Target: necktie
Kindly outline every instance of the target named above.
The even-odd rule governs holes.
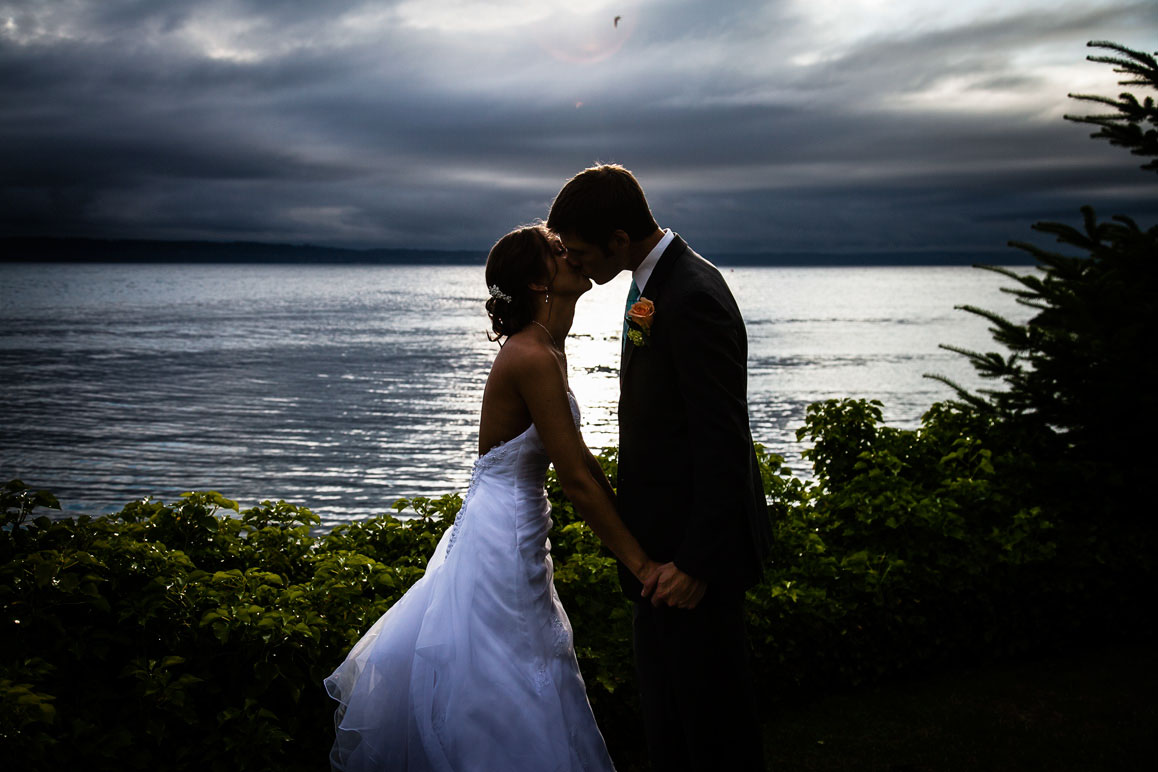
[[[633,280],[630,286],[624,313],[623,331],[622,340],[622,348],[621,355],[625,354],[628,338],[628,326],[626,318],[627,313],[634,304],[640,297],[640,291],[634,280]]]

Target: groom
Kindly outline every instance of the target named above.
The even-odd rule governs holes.
[[[744,590],[757,583],[772,535],[749,427],[746,396],[747,335],[739,309],[720,272],[671,231],[659,229],[636,178],[620,165],[604,165],[588,168],[567,182],[552,204],[547,226],[561,237],[571,263],[600,285],[627,269],[634,277],[627,305],[642,322],[625,331],[620,372],[618,508],[620,515],[652,559],[665,564],[646,588],[620,565],[620,585],[634,601],[634,646],[649,752],[655,770],[763,770],[762,749],[743,613]]]

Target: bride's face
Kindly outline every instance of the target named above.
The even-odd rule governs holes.
[[[584,275],[578,266],[572,264],[567,258],[567,251],[559,237],[552,235],[548,240],[551,264],[550,269],[554,277],[551,283],[551,292],[579,296],[591,288],[593,282]]]

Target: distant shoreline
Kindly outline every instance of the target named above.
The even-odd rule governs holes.
[[[419,265],[484,265],[486,250],[356,249],[256,242],[233,242],[89,239],[85,238],[9,237],[0,239],[0,262],[63,263],[318,264]],[[957,251],[931,250],[904,252],[835,253],[830,252],[740,253],[712,253],[709,258],[721,267],[797,266],[957,266],[974,264],[1033,265],[1034,261],[1027,253],[1011,248],[984,251]]]

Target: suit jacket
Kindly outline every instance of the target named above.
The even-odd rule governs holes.
[[[660,562],[674,561],[681,570],[708,583],[709,590],[725,588],[741,591],[760,581],[762,561],[771,543],[771,529],[750,430],[747,407],[747,338],[741,314],[720,272],[677,236],[658,261],[641,294],[655,303],[654,317],[646,345],[638,348],[628,341],[622,362],[619,414],[620,437],[617,498],[620,515],[651,558]],[[621,564],[620,583],[627,595],[639,600],[639,582]]]

